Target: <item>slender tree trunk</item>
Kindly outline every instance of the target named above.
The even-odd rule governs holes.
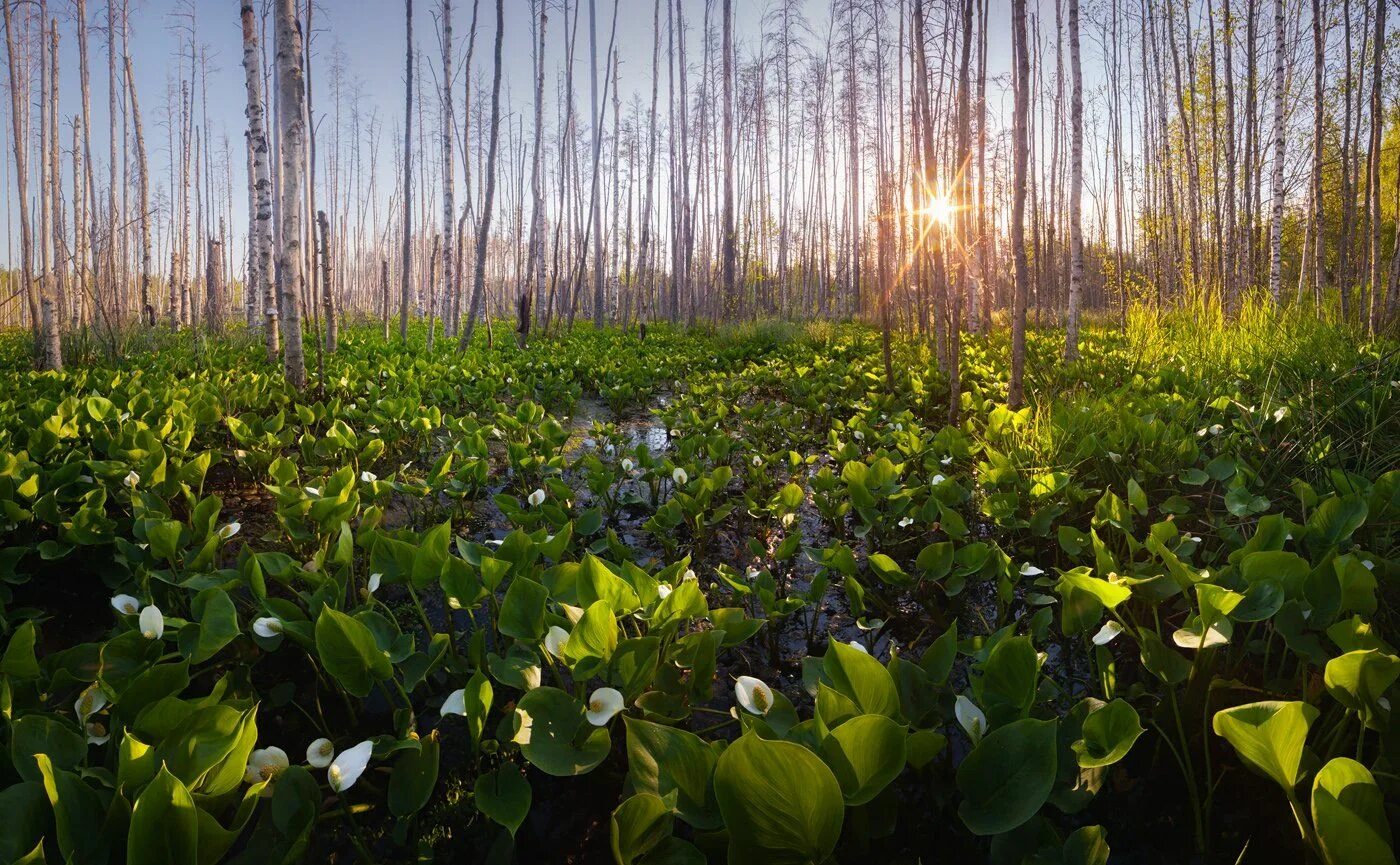
[[[280,139],[281,145],[281,242],[279,260],[281,283],[281,313],[284,375],[288,384],[299,390],[305,386],[306,376],[302,334],[300,300],[305,281],[303,235],[305,168],[305,97],[303,40],[297,13],[297,0],[276,0],[276,54],[278,74]]]
[[[1019,409],[1024,401],[1024,389],[1026,302],[1029,284],[1029,275],[1025,236],[1025,209],[1027,189],[1027,169],[1029,145],[1027,126],[1030,94],[1029,47],[1026,22],[1026,0],[1012,0],[1012,21],[1015,88],[1013,118],[1013,201],[1010,230],[1015,276],[1015,284],[1012,314],[1012,362],[1007,404],[1013,409]]]
[[[1284,0],[1274,0],[1274,47],[1273,152],[1271,187],[1273,201],[1270,234],[1270,268],[1269,291],[1274,303],[1280,302],[1282,270],[1282,224],[1284,204],[1283,173],[1285,150],[1284,125],[1284,105],[1286,84]]]
[[[724,0],[722,14],[722,57],[723,79],[722,91],[723,155],[723,205],[722,228],[723,236],[722,265],[722,294],[726,317],[736,311],[739,303],[736,293],[736,253],[734,185],[733,178],[735,170],[734,157],[733,113],[734,89],[732,19],[732,0]]]
[[[243,33],[243,62],[248,103],[245,112],[249,126],[249,144],[252,153],[253,175],[250,179],[254,209],[250,216],[249,236],[251,272],[247,291],[264,305],[263,337],[269,362],[275,360],[280,350],[279,317],[274,276],[272,218],[272,184],[269,147],[262,91],[262,63],[259,49],[257,24],[252,0],[241,0],[240,14]]]
[[[402,217],[402,237],[400,311],[400,339],[406,342],[408,337],[408,326],[411,298],[412,244],[412,152],[414,56],[413,31],[413,0],[406,0],[406,30],[405,73],[406,77],[402,179],[403,186]]]
[[[125,72],[131,101],[133,126],[137,152],[138,174],[138,205],[140,209],[141,265],[140,286],[141,315],[148,326],[155,326],[156,314],[150,295],[152,271],[152,247],[149,169],[144,135],[131,60],[128,54],[124,59]],[[269,308],[275,312],[275,304],[269,304]],[[94,198],[93,207],[97,206]]]
[[[1071,154],[1069,202],[1070,236],[1070,270],[1065,355],[1066,360],[1073,361],[1079,358],[1078,344],[1084,273],[1081,198],[1083,183],[1083,110],[1079,23],[1079,0],[1068,0],[1069,47],[1071,71]]]
[[[503,0],[496,0],[496,13],[497,24],[494,45],[494,69],[491,106],[491,117],[484,183],[482,212],[477,231],[475,267],[472,294],[469,306],[467,326],[462,331],[457,350],[462,353],[470,343],[477,317],[481,307],[485,290],[486,268],[486,256],[496,183],[496,165],[500,120],[500,88],[502,68],[502,51],[504,24]]]
[[[224,330],[225,294],[225,277],[222,241],[211,237],[207,242],[205,265],[206,302],[204,319],[205,327],[210,333],[217,334]]]
[[[18,55],[20,35],[16,33],[13,17],[13,8],[19,0],[4,0],[3,7],[7,47],[11,103],[11,121],[17,183],[17,208],[19,215],[21,246],[21,264],[20,273],[22,288],[29,311],[29,323],[36,342],[35,359],[42,361],[45,347],[38,344],[41,332],[41,311],[33,271],[33,235],[28,204],[28,100],[29,88],[28,79],[21,70],[22,60]]]
[[[1370,104],[1371,124],[1371,136],[1368,165],[1368,196],[1370,204],[1370,275],[1368,328],[1373,335],[1380,326],[1383,298],[1382,272],[1383,243],[1383,227],[1381,197],[1381,162],[1382,136],[1385,119],[1383,105],[1383,58],[1386,52],[1385,36],[1388,0],[1377,0],[1373,46],[1373,61]],[[1400,255],[1400,248],[1392,251],[1392,255]],[[1400,211],[1395,218],[1400,223]]]
[[[1320,0],[1312,0],[1312,31],[1314,55],[1313,93],[1314,97],[1314,154],[1312,170],[1312,212],[1311,216],[1312,252],[1311,265],[1315,307],[1320,306],[1322,293],[1325,287],[1325,235],[1323,174],[1324,168],[1324,124],[1325,116],[1324,87],[1325,61],[1324,45],[1325,41],[1325,23],[1323,19]],[[1306,261],[1301,269],[1307,270]]]

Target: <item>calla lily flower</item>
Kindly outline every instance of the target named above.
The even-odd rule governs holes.
[[[373,742],[366,740],[343,752],[332,762],[327,771],[328,782],[333,791],[340,793],[350,789],[365,770],[372,755]]]
[[[955,702],[955,715],[959,724],[965,730],[975,746],[980,742],[987,729],[987,720],[984,712],[965,696],[958,695]]]
[[[677,485],[685,485],[688,481],[688,475],[684,469],[680,467],[676,467],[672,473],[673,482]]]
[[[756,579],[760,575],[760,571],[755,566],[750,566],[746,569],[745,576],[747,580],[752,581]]]
[[[912,517],[906,516],[901,519],[898,524],[901,527],[906,527],[912,524],[914,521]]]
[[[465,715],[466,711],[465,702],[465,689],[457,689],[448,695],[440,710],[440,715],[444,717],[451,714],[461,715]]]
[[[596,689],[590,696],[586,712],[586,719],[595,726],[605,726],[611,718],[623,710],[625,705],[623,695],[615,689],[610,687]]]
[[[683,576],[682,580],[698,580],[697,575],[693,569],[687,569]]]
[[[335,748],[330,739],[322,737],[315,740],[308,746],[306,753],[307,763],[315,768],[324,768],[330,765],[335,755]]]
[[[1037,576],[1042,575],[1046,572],[1044,570],[1028,562],[1022,565],[1019,572],[1023,576]]]
[[[373,483],[378,480],[378,476],[373,473],[366,470],[360,473],[360,481],[364,483]]]
[[[249,762],[245,770],[244,782],[252,784],[264,781],[272,781],[286,769],[290,766],[290,761],[285,751],[275,746],[255,750],[250,754]]]
[[[527,500],[530,506],[537,507],[541,505],[545,500],[546,495],[544,489],[537,489],[528,496]]]
[[[97,721],[89,721],[85,723],[86,741],[90,744],[94,744],[99,745],[107,743],[110,739],[110,733],[104,724]]]
[[[94,684],[84,690],[74,704],[75,710],[81,722],[86,722],[88,718],[106,706],[108,702],[107,695],[100,687]]]
[[[550,627],[544,639],[544,647],[549,654],[555,657],[562,657],[563,648],[569,639],[570,634],[567,630],[557,625]]]
[[[869,649],[857,640],[853,639],[848,641],[848,645],[867,655],[869,654]]]
[[[633,471],[635,464],[630,458],[624,458],[621,462],[621,467],[624,472],[629,472]]]
[[[930,486],[935,487],[941,484],[946,480],[945,476],[940,473],[934,475],[930,480]]]
[[[138,625],[143,636],[151,641],[161,639],[164,633],[165,625],[164,617],[159,608],[152,604],[145,607],[139,614]]]
[[[367,588],[370,595],[374,594],[379,588],[383,577],[382,573],[373,573],[369,576]]]
[[[940,464],[944,466],[949,466],[953,463],[954,459],[953,455],[950,455],[940,460]]]
[[[752,458],[751,462],[754,467],[761,467],[763,463],[761,456],[755,454]]]
[[[133,470],[128,472],[123,481],[124,485],[133,490],[140,482],[140,475],[135,471]]]
[[[1115,621],[1110,620],[1105,622],[1099,631],[1093,636],[1092,640],[1093,644],[1101,646],[1109,643],[1121,633],[1122,627]]]
[[[753,714],[766,715],[771,709],[773,705],[773,696],[771,688],[761,680],[750,676],[740,676],[736,678],[735,691],[736,698],[742,708]]]
[[[238,533],[241,529],[241,522],[234,521],[223,526],[218,530],[218,534],[221,539],[228,540]]]
[[[136,597],[128,594],[118,594],[111,598],[111,605],[119,613],[125,615],[132,615],[136,614],[140,611],[141,603]]]
[[[673,588],[670,584],[660,583],[658,586],[658,595],[661,600],[665,600],[672,592]]]
[[[257,636],[265,638],[272,638],[283,634],[283,624],[281,620],[275,617],[260,617],[253,622],[252,629]]]
[[[532,690],[540,686],[542,677],[542,671],[539,665],[533,665],[522,670],[522,680],[526,691]]]
[[[864,439],[864,432],[858,429],[853,433],[856,440],[860,441]]]

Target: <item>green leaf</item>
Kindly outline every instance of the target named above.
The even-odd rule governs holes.
[[[1392,849],[1391,829],[1386,815],[1384,794],[1367,768],[1354,760],[1342,757],[1329,761],[1318,773],[1313,783],[1311,800],[1313,820],[1319,842],[1328,865],[1394,865],[1396,858]]]
[[[388,658],[378,647],[371,631],[358,620],[327,607],[322,609],[315,625],[315,644],[323,667],[353,696],[364,697],[368,695],[375,681],[391,678],[393,671]]]
[[[509,586],[501,605],[497,626],[502,634],[527,642],[539,642],[547,631],[544,616],[545,605],[550,593],[545,586],[529,578],[515,577]]]
[[[187,626],[180,631],[181,650],[193,664],[204,663],[240,634],[236,607],[227,592],[219,588],[209,588],[199,593],[192,603],[193,617],[199,624]],[[186,631],[191,634],[192,639],[186,639]]]
[[[118,839],[104,836],[103,829],[105,805],[97,791],[81,779],[76,773],[55,767],[46,754],[36,753],[32,757],[53,813],[59,851],[68,862],[106,861],[109,857],[111,843],[119,843]]]
[[[131,865],[187,865],[197,860],[198,843],[198,816],[193,798],[183,783],[163,767],[137,799],[133,807],[127,845],[127,862]]]
[[[835,689],[853,701],[861,713],[884,715],[895,719],[899,716],[900,707],[898,692],[888,670],[869,654],[837,640],[831,640],[823,662],[823,669]]]
[[[992,649],[981,669],[982,675],[973,684],[980,705],[987,714],[989,725],[994,728],[1026,716],[1035,700],[1040,666],[1039,657],[1029,636],[1022,635],[1001,640]]]
[[[1300,766],[1308,729],[1319,713],[1311,704],[1300,702],[1265,701],[1242,705],[1216,712],[1213,719],[1213,729],[1234,747],[1246,764],[1270,778],[1291,793],[1300,778]]]
[[[1389,718],[1389,712],[1383,703],[1386,693],[1400,675],[1400,658],[1376,649],[1349,652],[1328,661],[1324,674],[1324,682],[1329,692],[1346,708],[1356,711],[1366,726],[1379,731],[1383,729],[1383,722]]]
[[[513,719],[513,738],[528,761],[547,774],[563,777],[585,774],[598,766],[610,752],[610,740],[607,727],[591,727],[585,719],[583,704],[564,691],[544,685],[527,692],[517,704]],[[586,724],[592,729],[580,731]]]
[[[882,715],[866,714],[852,718],[833,730],[821,743],[820,755],[836,776],[847,805],[862,805],[874,798],[900,774],[906,761],[906,728]]]
[[[530,784],[515,765],[507,763],[479,777],[474,788],[475,802],[481,812],[497,823],[507,828],[513,837],[528,815],[531,806],[532,792]]]
[[[840,835],[845,812],[839,783],[826,764],[801,745],[780,741],[767,741],[750,732],[728,746],[718,760],[714,777],[715,795],[729,833],[728,861],[733,865],[798,865],[823,862],[832,854]]]
[[[633,789],[664,798],[674,794],[677,814],[697,830],[718,829],[722,824],[715,800],[712,784],[717,755],[701,738],[691,732],[631,717],[625,716],[628,776]]]
[[[588,606],[599,600],[606,600],[616,614],[620,615],[631,612],[641,605],[635,590],[605,563],[590,553],[586,553],[581,563],[577,577],[577,590],[581,605]]]
[[[36,631],[33,620],[25,622],[15,630],[6,648],[3,658],[0,662],[0,673],[21,680],[36,679],[41,673],[35,653]]]
[[[79,766],[87,754],[87,744],[84,737],[75,731],[71,723],[39,714],[29,714],[18,718],[11,729],[10,758],[21,778],[26,781],[37,781],[42,778],[34,755],[46,754],[55,768],[62,770],[73,769]]]
[[[1057,776],[1056,721],[1026,718],[996,729],[983,738],[958,767],[956,775],[957,785],[964,798],[958,813],[970,830],[976,835],[994,835],[1009,831],[1031,819],[1048,799]]]
[[[671,835],[674,818],[672,811],[661,798],[649,793],[638,793],[625,800],[613,811],[610,822],[610,839],[612,852],[618,865],[634,865]]]
[[[1123,759],[1144,730],[1135,709],[1123,699],[1114,699],[1089,714],[1082,724],[1082,738],[1072,744],[1081,768],[1094,768],[1111,765]]]
[[[401,752],[395,761],[388,789],[388,802],[391,813],[400,818],[414,814],[426,805],[430,798],[438,778],[440,754],[440,745],[436,730],[427,737],[419,740],[418,749],[408,748]]]
[[[596,658],[605,663],[611,659],[618,643],[618,624],[611,605],[607,601],[599,600],[589,606],[573,629],[564,647],[564,656],[573,667],[586,658]]]

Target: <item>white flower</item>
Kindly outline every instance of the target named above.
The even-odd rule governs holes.
[[[321,493],[319,487],[306,487],[305,491],[308,495],[319,497]]]
[[[541,667],[537,665],[533,665],[522,671],[522,680],[526,691],[532,690],[540,686],[542,673]]]
[[[275,617],[261,617],[254,620],[252,627],[255,634],[260,637],[267,638],[272,638],[283,634],[283,624],[281,620]]]
[[[979,743],[987,728],[987,720],[984,712],[965,696],[958,695],[955,702],[955,715],[958,722],[968,734],[975,746]]]
[[[1122,632],[1122,627],[1115,621],[1110,620],[1105,622],[1101,629],[1093,636],[1092,641],[1094,645],[1102,646],[1108,644]]]
[[[332,762],[335,754],[334,744],[327,738],[322,737],[315,740],[309,745],[306,751],[307,763],[315,768],[324,768]]]
[[[605,726],[611,718],[623,710],[625,704],[623,696],[619,691],[610,687],[603,687],[594,691],[590,696],[585,715],[588,721],[595,726]]]
[[[752,581],[756,579],[760,575],[760,571],[755,566],[750,566],[746,569],[745,576],[747,580]]]
[[[372,754],[373,746],[371,741],[366,740],[343,752],[332,762],[327,771],[328,782],[333,791],[339,793],[350,789],[365,770]]]
[[[904,428],[902,422],[898,422],[893,426],[897,432],[902,432]]]
[[[563,648],[569,639],[570,633],[566,630],[558,625],[554,625],[549,628],[544,640],[544,648],[551,655],[557,657],[562,657]]]
[[[1196,433],[1198,437],[1202,437],[1206,436],[1208,432],[1208,428],[1204,427],[1199,429]]]
[[[869,650],[857,640],[852,640],[848,641],[848,645],[864,654],[869,654]]]
[[[440,715],[445,716],[453,714],[460,715],[465,715],[466,710],[465,703],[465,689],[457,689],[449,694],[440,709]]]
[[[263,749],[254,750],[250,755],[248,764],[245,770],[244,782],[252,784],[264,781],[273,781],[283,771],[289,767],[290,763],[288,756],[285,751],[275,746],[270,746]]]
[[[946,477],[940,473],[941,474],[935,474],[930,480],[930,485],[934,487],[938,486],[946,480]]]
[[[128,472],[123,481],[124,485],[129,488],[134,489],[140,481],[140,475],[135,471],[133,470]]]
[[[113,608],[123,615],[130,615],[138,613],[141,605],[139,600],[133,596],[128,594],[119,594],[112,597],[110,602]]]
[[[912,524],[914,521],[912,517],[906,516],[901,519],[897,524],[901,527],[906,527]]]
[[[680,467],[676,467],[672,473],[673,482],[677,485],[685,485],[688,481],[688,476],[685,470]]]
[[[950,455],[940,460],[941,465],[948,466],[952,464],[954,460],[954,456]]]
[[[144,637],[151,640],[158,640],[163,636],[165,625],[164,618],[159,608],[154,605],[148,605],[139,613],[138,625]]]
[[[369,575],[367,589],[372,596],[380,587],[383,575],[377,572]]]
[[[1023,576],[1038,576],[1044,574],[1044,570],[1027,562],[1022,565],[1019,572]]]
[[[360,481],[367,484],[376,482],[378,479],[377,475],[369,471],[365,470],[360,473]]]
[[[692,569],[687,569],[682,578],[684,580],[697,580],[696,572]]]
[[[735,691],[736,699],[743,709],[753,714],[766,715],[773,706],[773,695],[769,686],[759,679],[749,676],[740,676],[736,678]]]
[[[1287,407],[1281,407],[1274,412],[1273,417],[1276,422],[1280,422],[1287,416],[1288,412]]]
[[[537,489],[528,496],[527,501],[530,506],[534,507],[538,507],[544,502],[546,495],[544,489]]]
[[[1223,426],[1217,423],[1210,426],[1208,429],[1209,434],[1213,436],[1218,435],[1223,431]]]
[[[864,440],[864,432],[858,429],[853,431],[854,438],[858,441]]]
[[[110,738],[110,734],[105,725],[97,721],[89,721],[84,724],[86,735],[87,743],[100,745],[108,742]]]
[[[1116,453],[1111,451],[1107,454],[1112,462],[1116,463],[1120,462],[1121,458],[1121,454]]]
[[[218,534],[221,539],[228,540],[238,533],[241,529],[241,522],[234,521],[223,526],[218,530]]]
[[[624,458],[621,462],[621,467],[624,472],[629,472],[633,471],[635,464],[633,460],[629,458]]]
[[[106,693],[94,683],[82,692],[74,705],[75,711],[79,718],[80,722],[86,722],[89,717],[102,709],[108,702]]]
[[[658,595],[661,600],[665,599],[672,593],[673,588],[670,584],[660,583],[658,586]]]
[[[673,438],[678,438],[680,435],[679,431],[673,428],[669,430],[669,435]]]
[[[751,462],[754,467],[762,467],[762,458],[758,455],[753,455]]]

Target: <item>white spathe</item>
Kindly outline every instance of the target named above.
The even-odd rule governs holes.
[[[112,597],[110,602],[113,608],[122,615],[131,615],[139,612],[141,604],[138,598],[128,594],[119,594]]]
[[[771,688],[761,680],[750,676],[740,676],[736,678],[735,689],[736,698],[742,708],[752,714],[765,715],[771,710],[773,703],[773,696]]]
[[[139,628],[144,637],[151,640],[161,639],[164,633],[165,623],[164,618],[159,608],[154,605],[148,605],[139,613],[138,624]]]
[[[955,715],[959,723],[970,737],[974,745],[978,744],[987,729],[987,720],[984,712],[974,703],[964,695],[958,695],[955,702]]]
[[[617,714],[622,711],[625,705],[623,695],[615,689],[610,687],[596,689],[590,696],[585,714],[588,721],[595,726],[604,726]]]
[[[315,768],[324,768],[330,765],[335,755],[334,745],[330,739],[324,737],[314,740],[307,748],[306,753],[307,763]]]
[[[372,754],[373,743],[367,739],[338,755],[328,768],[327,777],[330,787],[336,792],[344,792],[352,787],[365,770]]]

